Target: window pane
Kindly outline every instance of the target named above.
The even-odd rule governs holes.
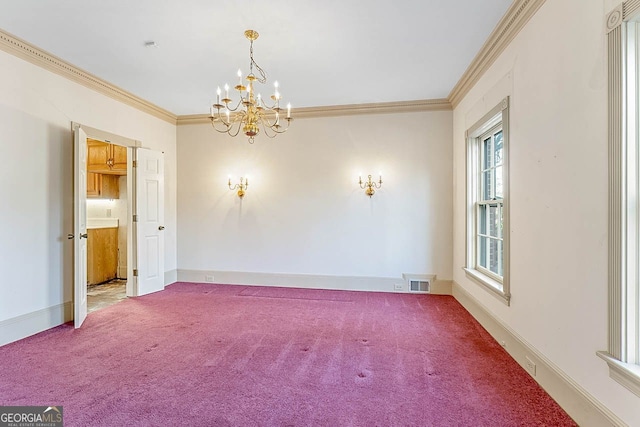
[[[487,208],[489,208],[485,205],[478,205],[478,222],[479,234],[487,234]]]
[[[503,229],[504,213],[503,215],[504,210],[504,206],[501,204],[500,203],[499,216],[499,237],[502,238],[503,238]]]
[[[495,168],[495,198],[502,199],[503,197],[503,166],[499,166]]]
[[[503,244],[501,240],[482,236],[478,236],[478,265],[502,277],[503,275]]]
[[[503,276],[503,269],[502,265],[503,249],[502,241],[492,239],[489,244],[490,244],[490,261],[489,270],[500,276]]]
[[[494,135],[494,165],[502,165],[503,151],[503,137],[502,130],[501,130]]]
[[[483,200],[489,200],[492,198],[491,193],[492,195],[493,181],[492,183],[493,170],[491,169],[482,173],[482,185],[480,199]]]
[[[500,220],[498,210],[498,205],[490,205],[489,208],[489,235],[495,237],[499,236],[498,232],[500,225]]]
[[[488,238],[484,237],[479,237],[478,240],[477,256],[478,258],[478,265],[487,268],[488,243]]]
[[[492,165],[491,146],[492,140],[490,136],[489,138],[485,139],[482,144],[483,157],[482,164],[482,169],[487,169],[491,167]]]

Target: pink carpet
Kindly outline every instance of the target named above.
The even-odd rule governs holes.
[[[63,405],[66,426],[250,426],[576,426],[572,420],[451,296],[371,293],[176,283],[159,293],[128,300],[90,314],[80,331],[67,324],[0,348],[0,405]]]

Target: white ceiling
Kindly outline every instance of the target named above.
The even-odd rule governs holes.
[[[206,113],[218,86],[236,84],[238,67],[246,74],[249,63],[249,43],[243,34],[245,29],[254,29],[261,35],[254,43],[254,59],[266,71],[269,80],[262,92],[263,96],[271,94],[273,81],[278,79],[284,102],[291,102],[294,107],[304,107],[446,98],[510,5],[512,0],[313,0],[55,0],[0,0],[0,28],[82,69],[178,115]],[[157,48],[144,47],[146,41],[156,41]]]

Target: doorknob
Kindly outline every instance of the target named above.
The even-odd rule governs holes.
[[[74,237],[74,234],[68,234],[67,237],[69,240],[74,239],[75,235]]]
[[[80,234],[80,239],[84,238],[87,239],[88,239],[88,234],[86,233],[82,234]]]
[[[159,230],[161,231],[165,229],[165,227],[163,226],[159,226],[158,229]]]

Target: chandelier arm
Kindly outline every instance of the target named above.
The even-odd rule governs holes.
[[[211,120],[211,124],[213,128],[217,131],[221,133],[228,133],[229,130],[231,126],[223,122],[226,128],[224,129],[220,129],[214,124],[218,121],[216,119],[212,117]]]
[[[265,120],[261,118],[261,123],[264,130],[264,134],[268,137],[272,139],[276,137],[277,136],[277,132],[275,132],[272,126],[267,123],[265,123]],[[271,134],[270,136],[269,131],[273,132],[273,134]]]
[[[289,126],[289,122],[288,120],[287,127],[282,130],[278,130],[278,127],[282,127],[280,126],[276,127],[274,122],[274,125],[270,125],[263,120],[261,120],[261,122],[265,131],[265,133],[268,137],[273,138],[279,134],[285,133],[288,130]],[[273,136],[269,135],[268,131],[269,131],[273,132]]]
[[[236,123],[238,124],[238,128],[237,126],[235,133],[232,133],[231,128],[232,130],[233,124],[229,127],[229,131],[227,132],[230,136],[234,137],[238,135],[242,126],[241,127],[242,122],[234,122],[234,124]]]
[[[287,121],[287,125],[281,130],[274,129],[276,130],[274,130],[277,134],[281,134],[286,132],[288,129],[290,125],[290,119],[284,119]],[[282,127],[281,125],[280,127]]]
[[[229,108],[228,105],[225,105],[225,108],[230,111],[233,112],[238,111],[241,105],[243,105],[242,96],[240,96],[240,99],[235,107],[236,108]]]

